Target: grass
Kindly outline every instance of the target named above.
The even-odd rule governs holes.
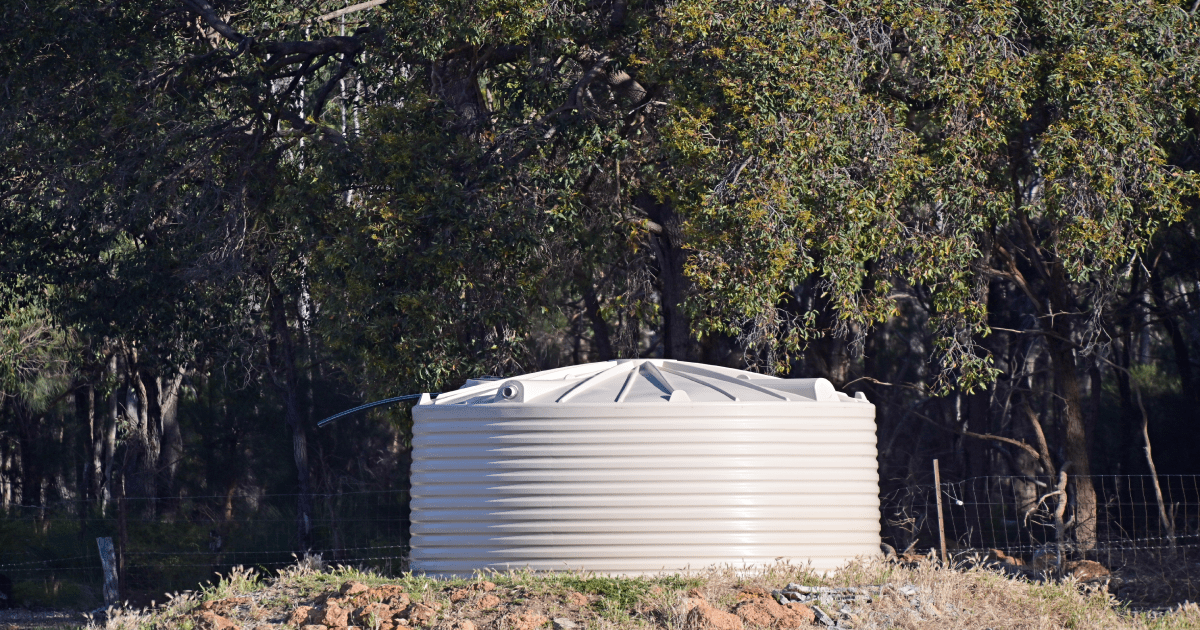
[[[202,601],[244,597],[253,600],[261,622],[281,623],[296,605],[312,603],[319,595],[332,593],[349,580],[375,586],[388,584],[401,586],[413,600],[437,604],[442,613],[430,625],[437,630],[449,630],[468,619],[479,629],[504,627],[506,616],[528,611],[552,618],[565,615],[589,630],[694,630],[687,627],[687,603],[698,594],[719,608],[732,609],[742,592],[756,587],[771,590],[796,582],[813,586],[912,585],[918,594],[909,597],[889,588],[869,603],[856,604],[855,617],[847,620],[855,628],[905,628],[972,630],[997,629],[1129,629],[1162,630],[1200,628],[1200,608],[1190,603],[1165,612],[1136,612],[1123,607],[1105,592],[1069,581],[1037,583],[1010,578],[982,569],[948,569],[927,562],[909,568],[880,562],[855,563],[831,575],[820,575],[802,566],[780,564],[753,571],[719,567],[687,574],[626,578],[577,573],[540,573],[522,572],[480,574],[470,579],[438,580],[407,574],[392,579],[367,570],[341,566],[327,569],[297,565],[268,580],[245,568],[232,571],[208,589],[175,597],[154,610],[119,610],[108,623],[107,630],[155,630],[190,626],[189,612]],[[494,583],[501,605],[487,610],[464,601],[452,605],[449,596],[454,590],[486,580]],[[570,604],[572,592],[588,596],[588,605]]]

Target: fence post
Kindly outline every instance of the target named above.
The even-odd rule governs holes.
[[[938,459],[933,459],[933,468],[935,484],[935,489],[938,518],[938,526],[940,543],[941,559],[944,565],[947,561],[947,554],[941,492],[940,472]]]
[[[99,537],[97,541],[104,577],[103,589],[105,605],[110,606],[117,604],[119,597],[117,574],[117,563],[112,538],[108,537]]]

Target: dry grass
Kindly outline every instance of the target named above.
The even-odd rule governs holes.
[[[393,584],[403,587],[413,599],[435,605],[441,612],[429,624],[430,630],[460,630],[466,621],[479,630],[512,630],[520,615],[571,619],[583,630],[631,630],[645,628],[669,630],[704,630],[688,627],[688,604],[700,595],[718,609],[731,610],[742,592],[779,589],[788,584],[841,587],[875,585],[869,602],[863,594],[839,614],[843,602],[827,603],[821,608],[838,619],[841,628],[956,629],[1151,629],[1200,628],[1200,609],[1193,603],[1162,612],[1134,612],[1124,608],[1105,592],[1071,582],[1037,583],[1006,577],[984,569],[951,570],[927,562],[908,567],[880,562],[855,563],[831,575],[822,576],[797,565],[780,564],[753,572],[721,567],[687,574],[644,578],[617,578],[575,573],[537,574],[522,572],[483,575],[469,580],[440,581],[409,575],[390,579],[343,566],[328,570],[310,566],[296,566],[270,579],[259,579],[252,571],[235,571],[210,590],[175,597],[155,610],[117,610],[106,623],[93,622],[88,629],[125,630],[198,629],[192,610],[202,601],[242,598],[227,616],[243,628],[283,630],[292,610],[336,591],[346,581],[358,581],[370,586]],[[485,580],[495,583],[500,604],[483,608],[477,595],[451,603],[450,594],[457,589]]]

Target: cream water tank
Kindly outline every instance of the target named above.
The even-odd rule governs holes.
[[[467,575],[478,569],[586,570],[607,574],[635,575],[698,569],[711,565],[762,566],[782,558],[826,572],[854,557],[879,554],[880,533],[875,408],[860,394],[854,398],[838,392],[826,379],[783,379],[734,369],[669,360],[637,359],[579,365],[507,379],[469,382],[462,389],[423,399],[414,408],[411,520],[412,570],[435,576]]]

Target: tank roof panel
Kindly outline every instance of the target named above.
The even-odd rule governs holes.
[[[867,403],[861,393],[854,397],[837,392],[829,381],[822,378],[786,379],[725,367],[662,359],[619,359],[611,361],[571,366],[504,379],[470,379],[462,389],[441,394],[433,399],[423,398],[420,405],[474,405],[551,404],[585,405],[622,403],[639,404],[760,402]]]

